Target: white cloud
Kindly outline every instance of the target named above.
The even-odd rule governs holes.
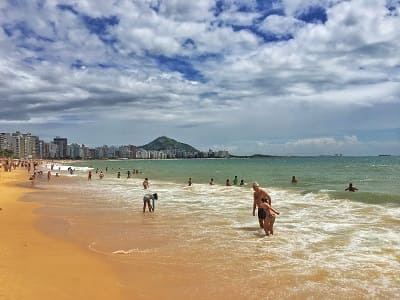
[[[166,0],[168,1],[160,1],[161,4],[159,10],[161,14],[169,18],[181,21],[202,21],[210,19],[212,16],[212,12],[211,10],[214,5],[214,1],[211,0],[195,1]]]
[[[310,25],[305,28],[299,33],[298,40],[302,45],[306,46],[309,51],[318,52],[335,51],[339,53],[345,51],[353,51],[359,48],[386,42],[398,46],[398,39],[400,34],[397,29],[400,24],[399,18],[391,17],[387,16],[387,9],[383,0],[364,1],[362,0],[353,0],[353,1],[341,3],[327,10],[328,16],[328,21],[323,25]],[[375,55],[378,53],[370,53]]]
[[[399,121],[393,116],[400,102],[400,17],[394,13],[389,14],[384,0],[320,1],[282,1],[287,16],[270,15],[256,29],[280,37],[294,35],[292,40],[267,43],[250,27],[245,30],[234,30],[231,25],[251,26],[264,13],[256,10],[258,1],[225,1],[223,11],[216,17],[213,10],[214,1],[88,1],[54,1],[45,1],[42,10],[31,1],[21,10],[4,2],[0,3],[0,88],[1,120],[37,124],[40,117],[52,116],[51,122],[69,122],[64,113],[74,114],[76,123],[80,119],[109,121],[111,129],[113,116],[121,122],[136,120],[159,125],[161,121],[169,122],[171,130],[182,130],[195,136],[206,125],[212,124],[211,143],[218,144],[215,140],[230,137],[229,128],[235,128],[238,133],[234,138],[241,139],[250,134],[255,140],[271,137],[293,138],[292,131],[300,138],[297,143],[280,143],[280,149],[299,147],[312,151],[310,145],[350,147],[360,144],[351,131],[346,132],[346,128],[361,127],[372,130],[388,116],[384,126],[400,127]],[[328,19],[325,24],[306,24],[294,18],[316,4],[326,8]],[[119,22],[104,29],[103,35],[92,33],[82,17],[86,15],[100,20],[115,16]],[[377,110],[381,108],[378,115],[369,114],[370,120],[355,120],[344,112],[349,109],[357,117],[364,109]],[[168,66],[157,61],[158,56],[182,59]],[[57,4],[71,5],[79,14],[57,8]],[[196,81],[190,76],[197,72],[203,76],[204,81]],[[300,139],[306,136],[329,136],[324,139]],[[344,139],[328,138],[337,135],[336,130],[341,130]],[[15,24],[26,24],[26,31]],[[105,37],[115,41],[107,43],[103,41]],[[400,4],[390,1],[400,10]],[[240,10],[245,5],[249,10]],[[10,36],[5,28],[13,32]]]
[[[235,10],[229,10],[220,14],[219,18],[217,19],[221,20],[226,24],[234,25],[249,26],[253,25],[254,21],[262,15],[258,13],[239,12]]]
[[[303,139],[292,142],[287,143],[288,145],[293,146],[311,146],[309,145],[316,146],[324,146],[335,145],[338,143],[336,139],[331,137],[322,137],[320,138],[311,138]]]
[[[298,20],[298,19],[291,17],[275,15],[270,15],[260,24],[259,28],[262,32],[269,33],[276,35],[279,37],[284,37],[288,35],[294,35],[303,25],[304,27],[304,22]]]

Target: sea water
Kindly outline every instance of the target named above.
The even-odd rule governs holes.
[[[154,160],[98,161],[81,162],[70,165],[75,171],[75,179],[68,184],[57,188],[68,192],[75,191],[81,196],[71,208],[70,221],[72,225],[77,222],[80,213],[95,209],[103,214],[106,226],[98,229],[98,235],[87,242],[91,250],[110,255],[130,255],[147,252],[172,257],[180,253],[188,253],[205,270],[222,278],[228,276],[230,281],[243,287],[242,297],[252,299],[263,295],[249,288],[249,282],[267,281],[273,294],[279,297],[368,298],[396,298],[400,291],[400,157],[311,157],[303,158],[213,159],[179,160]],[[281,213],[276,219],[274,236],[267,237],[259,227],[257,217],[252,215],[253,199],[251,185],[256,180],[271,195],[273,207]],[[141,221],[149,229],[136,236],[130,236],[129,221],[133,215],[141,214],[144,191],[141,184],[145,176],[150,179],[150,192],[159,194],[154,214],[143,214]],[[224,186],[227,178],[232,182],[235,175],[246,182],[245,186]],[[134,241],[139,238],[151,240],[145,248],[137,248]],[[358,188],[357,192],[344,192],[350,181]],[[168,244],[157,244],[156,237],[171,239]],[[127,172],[134,169],[140,172],[128,178]],[[89,184],[87,178],[88,170],[92,170],[93,178]],[[62,176],[69,176],[64,170],[68,167],[63,165],[60,169]],[[97,175],[101,170],[106,175],[101,181]],[[298,184],[291,184],[293,174],[298,180]],[[187,186],[188,177],[192,178],[193,186]],[[209,186],[210,177],[214,179],[215,185]],[[285,290],[273,289],[283,285]],[[121,178],[117,178],[117,172],[121,173]]]

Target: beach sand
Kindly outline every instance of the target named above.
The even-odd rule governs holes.
[[[18,170],[11,172],[0,171],[0,225],[1,231],[0,240],[0,299],[118,299],[122,298],[118,277],[110,264],[93,254],[75,245],[59,239],[55,239],[39,231],[35,226],[39,218],[33,212],[39,204],[18,201],[24,194],[34,192],[30,185],[26,171]]]
[[[171,255],[147,250],[168,246],[173,247],[180,241],[165,234],[158,235],[161,229],[153,223],[155,218],[149,213],[144,219],[141,212],[137,213],[130,222],[126,222],[126,216],[121,216],[107,212],[91,214],[82,209],[78,219],[73,220],[80,223],[76,226],[69,227],[70,213],[64,201],[71,201],[71,209],[75,204],[70,197],[80,198],[78,194],[68,193],[54,194],[49,191],[32,187],[26,171],[17,170],[10,173],[1,172],[0,182],[1,198],[0,224],[1,232],[0,254],[1,258],[0,269],[0,299],[206,299],[222,299],[227,296],[231,299],[244,299],[240,286],[236,285],[234,280],[229,280],[229,273],[222,276],[213,274],[212,265],[204,265],[206,258],[200,249],[190,252],[177,250]],[[108,235],[107,226],[110,222],[123,224],[121,230],[130,233],[133,246],[127,248],[125,244],[119,244],[115,238],[110,241],[102,237]],[[49,205],[62,199],[63,204],[61,209],[43,205],[43,198]],[[63,178],[58,178],[57,185],[62,185]],[[100,239],[100,243],[92,243],[93,238]],[[134,249],[129,253],[123,253],[124,249]],[[121,253],[112,253],[116,249],[122,249]],[[55,184],[53,178],[49,184]]]

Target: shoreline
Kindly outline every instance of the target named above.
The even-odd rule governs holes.
[[[62,176],[59,181],[52,177],[49,187],[44,176],[35,183],[36,187],[32,188],[26,170],[18,169],[9,173],[1,172],[0,185],[4,200],[0,200],[0,228],[7,228],[2,236],[2,245],[0,252],[6,263],[0,267],[0,298],[11,299],[165,299],[222,299],[227,295],[234,300],[244,299],[244,295],[239,286],[220,275],[213,274],[212,270],[213,266],[201,255],[202,249],[175,249],[174,245],[179,244],[179,239],[161,230],[169,221],[160,226],[157,219],[162,216],[133,211],[127,218],[126,213],[119,214],[112,211],[104,211],[104,207],[90,206],[91,195],[83,195],[69,190],[68,185],[77,181],[72,178]],[[114,227],[112,236],[116,233],[114,225],[131,236],[128,242],[109,237],[109,224]],[[62,205],[58,206],[58,201],[62,201]],[[223,255],[215,253],[219,257]]]
[[[1,168],[0,181],[1,193],[0,208],[0,225],[2,229],[0,253],[2,260],[0,275],[0,298],[9,299],[123,299],[119,287],[119,279],[112,266],[95,255],[71,243],[51,237],[36,229],[41,217],[33,212],[41,206],[37,203],[21,201],[22,197],[37,191],[33,188],[29,188],[27,172],[21,169],[5,172]],[[23,182],[27,182],[26,186],[22,186]]]
[[[274,237],[267,238],[258,228],[257,219],[250,214],[249,190],[215,187],[210,190],[208,185],[196,185],[190,188],[166,182],[152,182],[152,186],[161,196],[155,213],[142,213],[143,188],[140,180],[95,180],[89,183],[85,176],[60,176],[47,182],[46,178],[38,179],[35,189],[31,189],[25,171],[8,186],[20,184],[17,188],[22,195],[17,202],[23,215],[32,215],[27,227],[47,241],[40,253],[29,258],[37,261],[36,270],[40,276],[32,272],[28,275],[23,271],[33,263],[22,262],[16,273],[21,277],[16,285],[32,292],[31,277],[42,284],[42,295],[35,298],[25,292],[22,298],[0,287],[0,299],[4,295],[6,299],[60,299],[59,293],[66,294],[63,299],[88,298],[103,299],[86,290],[101,286],[101,292],[111,284],[117,294],[103,297],[110,299],[237,299],[326,297],[326,291],[336,288],[336,297],[352,299],[377,297],[388,298],[397,293],[397,271],[390,263],[389,258],[393,256],[398,241],[392,237],[399,224],[391,208],[381,207],[382,213],[374,219],[375,233],[363,226],[366,216],[370,216],[374,210],[373,206],[351,202],[345,203],[348,214],[344,215],[334,209],[338,200],[327,201],[323,199],[280,192],[273,197],[283,214],[279,219]],[[49,267],[46,256],[50,256],[60,272],[65,273],[64,259],[52,250],[57,244],[74,249],[72,261],[82,254],[91,261],[88,265],[95,266],[94,275],[80,274],[83,264],[74,265],[79,271],[78,279],[70,275],[62,276],[65,285],[52,285],[43,272]],[[17,276],[10,273],[14,263],[9,263],[4,273],[0,268],[0,285],[5,286]],[[344,216],[345,227],[331,221]],[[380,272],[382,256],[387,264],[385,273]],[[14,175],[1,172],[0,177],[2,192],[3,188],[2,179]],[[304,222],[299,217],[298,212],[311,219],[312,223]],[[353,240],[362,242],[355,254]],[[28,242],[25,250],[22,244],[19,253],[30,249],[32,242]],[[105,284],[91,283],[90,278],[99,283],[97,276],[104,280]],[[79,290],[72,294],[68,289],[74,286]],[[3,222],[0,226],[11,232],[8,225]],[[372,281],[378,284],[372,289],[367,283]],[[382,248],[391,240],[393,247]],[[2,248],[0,254],[9,261]],[[54,294],[43,293],[48,288]],[[5,208],[3,198],[0,207]],[[0,210],[0,221],[3,216]],[[372,238],[374,243],[368,244]]]
[[[201,255],[202,249],[179,249],[179,239],[169,232],[172,225],[161,212],[143,214],[141,210],[119,209],[106,204],[107,195],[102,195],[100,202],[94,202],[100,195],[93,195],[91,191],[82,194],[70,189],[64,189],[70,184],[85,183],[87,179],[62,176],[58,179],[52,178],[48,189],[45,180],[39,183],[40,188],[44,186],[44,190],[27,196],[22,200],[41,204],[34,212],[40,219],[36,226],[41,232],[58,240],[67,241],[110,263],[119,276],[119,286],[125,299],[222,299],[227,295],[234,300],[244,299],[242,291],[229,280],[209,271],[214,267]],[[45,194],[51,194],[49,199],[44,198]],[[214,253],[219,257],[223,254]]]

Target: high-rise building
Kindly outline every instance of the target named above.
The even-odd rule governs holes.
[[[22,135],[23,139],[23,147],[24,147],[23,151],[24,155],[19,157],[21,157],[29,159],[35,159],[39,158],[39,138],[36,136],[31,135],[31,133],[27,133]]]
[[[17,158],[26,159],[32,159],[40,158],[39,153],[39,141],[38,137],[31,135],[31,133],[22,134],[22,133],[18,131],[12,134],[8,133],[0,133],[0,149],[10,150],[13,152],[13,156]]]
[[[58,145],[52,142],[48,144],[48,151],[49,155],[48,158],[55,159],[55,158],[59,158],[59,150]]]
[[[9,133],[0,133],[0,149],[5,150],[11,150],[12,152],[13,139],[12,135]]]
[[[62,159],[67,158],[67,138],[62,138],[57,136],[53,139],[53,143],[57,145],[58,146],[58,150],[57,155],[56,157]]]
[[[132,159],[136,159],[136,146],[132,145],[127,146],[129,147],[129,158]]]
[[[81,148],[79,144],[74,143],[74,144],[69,145],[67,146],[68,150],[67,157],[71,158],[72,159],[76,159],[81,158],[80,153],[80,148]]]
[[[39,140],[38,145],[38,158],[40,159],[44,159],[49,157],[48,148],[48,146],[46,147],[47,142],[46,144],[43,140]]]

